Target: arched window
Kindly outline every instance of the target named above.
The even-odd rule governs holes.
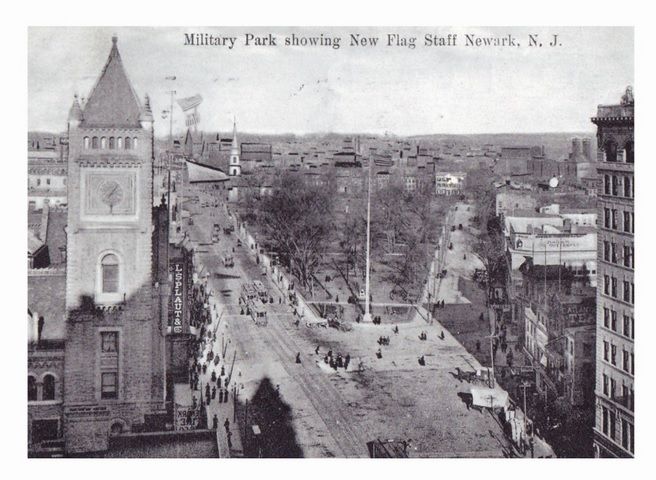
[[[109,137],[109,149],[115,149],[115,138],[113,137]]]
[[[119,265],[118,258],[113,254],[107,254],[102,258],[101,265],[101,269],[102,293],[118,293],[119,269]]]
[[[131,143],[131,139],[130,137],[126,137],[125,140],[125,148],[126,150],[130,150],[132,148]]]
[[[118,137],[117,140],[117,149],[123,149],[123,139],[122,137]]]
[[[55,377],[51,374],[46,374],[43,378],[42,400],[55,400]]]
[[[132,146],[133,149],[137,149],[138,142],[138,138],[134,136]]]
[[[106,149],[107,147],[107,138],[105,137],[101,137],[101,149]]]
[[[119,435],[123,433],[124,427],[122,423],[120,422],[116,422],[111,426],[110,431],[110,435]]]
[[[84,149],[89,149],[90,147],[90,139],[87,135],[87,137],[84,137]]]
[[[609,162],[616,162],[617,160],[617,143],[612,140],[610,140],[606,142],[604,149],[606,156],[606,161]]]
[[[93,137],[92,140],[92,149],[98,149],[99,144],[98,143],[98,137]]]
[[[36,401],[37,399],[37,390],[36,379],[33,375],[28,375],[28,401]]]
[[[625,153],[626,163],[634,163],[634,146],[632,141],[630,141],[625,144]]]

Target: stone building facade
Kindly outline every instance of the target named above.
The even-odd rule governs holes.
[[[142,106],[126,75],[114,36],[109,57],[96,84],[84,105],[75,100],[69,114],[68,139],[69,143],[68,182],[69,202],[67,236],[66,308],[67,313],[63,395],[65,454],[74,455],[107,450],[111,434],[149,430],[165,412],[165,344],[166,326],[162,312],[162,291],[153,274],[152,170],[153,166],[153,118],[147,97]]]
[[[597,125],[598,163],[599,188],[598,193],[599,228],[598,239],[597,325],[596,364],[596,387],[595,454],[600,457],[632,457],[634,453],[634,99],[630,86],[618,105],[600,105],[592,122]]]

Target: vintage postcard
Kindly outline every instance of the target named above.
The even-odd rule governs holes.
[[[29,27],[28,34],[27,222],[28,226],[27,453],[28,457],[379,458],[626,458],[634,455],[634,102],[634,28],[624,27]]]

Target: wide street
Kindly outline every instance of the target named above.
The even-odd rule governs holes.
[[[199,201],[184,205],[192,214],[193,225],[183,224],[196,248],[197,259],[204,267],[202,274],[208,273],[208,287],[213,293],[211,301],[221,316],[214,351],[219,352],[224,344],[227,365],[235,358],[233,381],[238,383],[239,404],[250,403],[249,425],[257,421],[270,421],[265,412],[255,412],[253,400],[279,389],[281,410],[287,413],[284,419],[274,419],[289,426],[280,432],[288,438],[280,440],[296,446],[295,454],[306,457],[368,457],[367,442],[377,439],[410,440],[410,457],[498,457],[515,455],[496,418],[487,411],[468,407],[470,384],[457,378],[456,369],[472,372],[481,367],[473,356],[466,351],[449,332],[436,322],[428,325],[421,314],[398,324],[399,334],[393,333],[394,324],[353,324],[353,330],[346,332],[331,328],[296,326],[292,308],[285,303],[284,295],[255,262],[254,253],[246,246],[236,247],[238,231],[226,236],[221,230],[219,243],[211,244],[212,225],[217,222],[223,227],[232,223],[221,203],[218,208],[200,204],[210,199],[209,195],[198,191]],[[269,319],[267,326],[256,326],[249,316],[241,315],[238,300],[242,283],[261,279],[275,302],[264,305]],[[348,371],[335,371],[323,362],[328,349],[352,358]],[[223,256],[233,252],[235,264],[233,268],[223,267]],[[389,346],[379,346],[377,340],[382,336],[391,338]],[[426,341],[419,338],[421,331],[428,332]],[[196,194],[192,185],[187,190],[187,196]],[[418,358],[424,355],[425,366],[420,365]],[[295,362],[296,353],[300,353],[301,364]],[[382,358],[377,358],[376,351],[381,348]]]

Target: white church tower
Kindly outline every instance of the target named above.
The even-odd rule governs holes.
[[[241,172],[240,158],[239,153],[239,146],[237,138],[236,123],[236,119],[233,123],[233,133],[232,144],[230,153],[229,168],[229,176],[239,176]]]

